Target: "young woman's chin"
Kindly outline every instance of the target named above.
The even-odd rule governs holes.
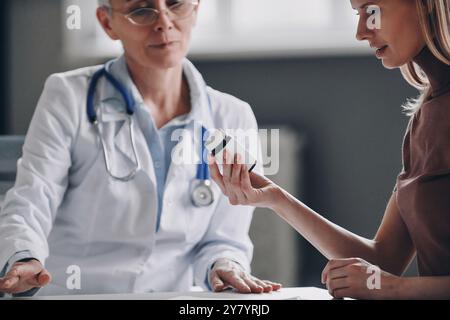
[[[393,48],[388,47],[383,54],[379,59],[381,59],[383,66],[387,69],[394,69],[399,68],[412,61],[420,53],[424,46],[418,46],[404,53],[399,54],[391,49]]]
[[[383,67],[390,70],[400,68],[400,67],[405,64],[400,64],[393,61],[388,58],[384,59],[382,59],[382,63]]]
[[[398,56],[388,48],[382,57],[379,58],[386,69],[396,69],[401,67],[413,59],[413,57]]]

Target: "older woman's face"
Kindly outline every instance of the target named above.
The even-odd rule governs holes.
[[[356,37],[360,41],[367,40],[369,44],[375,51],[376,57],[382,60],[383,64],[386,68],[396,68],[401,66],[412,60],[421,50],[425,46],[425,41],[420,26],[418,14],[416,7],[415,0],[376,0],[372,1],[366,0],[351,0],[352,7],[357,10],[360,17]],[[379,16],[381,23],[380,28],[368,28],[367,21],[372,14],[367,12],[367,5],[377,5],[380,9]]]
[[[144,67],[149,67],[163,69],[171,68],[179,65],[188,52],[192,30],[196,22],[197,12],[197,6],[191,15],[183,19],[171,21],[166,14],[159,14],[158,19],[152,24],[147,26],[135,25],[124,16],[137,8],[148,7],[164,12],[170,6],[180,2],[180,0],[111,0],[111,5],[114,11],[108,19],[109,23],[109,28],[104,28],[112,39],[121,41],[128,57]],[[105,23],[101,24],[105,27]]]

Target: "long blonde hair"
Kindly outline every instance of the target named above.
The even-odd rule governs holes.
[[[450,0],[415,0],[419,17],[421,29],[428,47],[434,56],[445,64],[450,65]],[[428,78],[418,65],[411,61],[400,68],[403,76],[407,82],[416,88],[421,92],[420,96],[416,99],[409,100],[404,107],[407,114],[412,115],[418,111],[423,102],[430,95],[430,84]]]

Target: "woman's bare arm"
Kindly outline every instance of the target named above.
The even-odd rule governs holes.
[[[223,164],[223,175],[220,172],[217,164],[212,157],[210,165],[211,175],[233,205],[256,205],[270,208],[293,227],[328,259],[336,259],[354,257],[360,257],[395,274],[401,274],[410,261],[414,253],[414,248],[407,229],[402,220],[393,194],[389,201],[380,227],[374,239],[367,239],[359,236],[333,223],[314,211],[283,189],[265,177],[254,173],[248,173],[243,164],[239,164],[239,158],[230,161],[225,153]]]
[[[326,219],[283,190],[280,190],[279,196],[276,199],[273,209],[276,213],[290,224],[328,259],[334,259],[354,257],[360,257],[370,262],[379,266],[383,269],[394,274],[400,275],[409,264],[414,254],[414,248],[407,229],[402,220],[395,201],[395,197],[393,194],[388,203],[382,222],[374,239],[367,239],[359,236],[337,225]]]

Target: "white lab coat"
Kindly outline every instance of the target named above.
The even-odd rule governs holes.
[[[53,276],[52,284],[40,290],[39,295],[121,293],[188,290],[194,283],[205,288],[208,267],[220,257],[232,258],[249,271],[253,247],[248,235],[253,208],[231,205],[213,182],[214,205],[204,208],[196,208],[191,205],[189,187],[198,167],[194,164],[171,165],[166,182],[160,228],[156,233],[157,197],[155,174],[150,153],[142,132],[135,120],[133,125],[138,157],[142,168],[130,182],[115,181],[107,174],[98,136],[86,116],[86,95],[91,76],[101,65],[49,76],[30,126],[23,150],[23,156],[19,161],[15,186],[7,194],[0,216],[0,270],[16,252],[27,251],[43,263]],[[184,60],[184,72],[189,81],[193,110],[207,128],[230,128],[257,129],[256,120],[249,105],[231,96],[206,87],[200,74],[189,61]],[[129,144],[129,128],[123,121],[125,108],[121,95],[103,78],[99,81],[95,101],[107,146],[114,157],[115,171],[119,171],[135,160]],[[137,103],[143,102],[128,74],[124,57],[112,62],[110,71],[117,79],[130,88]],[[70,266],[78,266],[81,272],[81,289],[68,289],[67,282],[76,283],[67,272]],[[206,89],[210,97],[212,112],[208,106]]]

